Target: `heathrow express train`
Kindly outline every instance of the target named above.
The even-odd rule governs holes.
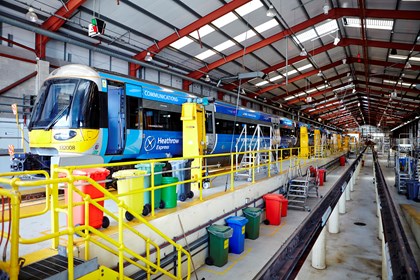
[[[122,75],[81,65],[67,65],[54,70],[42,85],[33,108],[28,128],[31,154],[16,155],[12,165],[13,170],[48,169],[50,156],[79,155],[99,155],[107,162],[141,159],[150,159],[182,156],[182,133],[181,106],[189,99],[198,97],[187,92]],[[254,127],[259,124],[268,138],[270,127],[281,135],[279,148],[291,147],[296,143],[294,122],[286,118],[268,114],[241,107],[237,108],[230,104],[217,101],[206,107],[206,120],[207,154],[232,152],[232,142],[235,143],[244,125]]]

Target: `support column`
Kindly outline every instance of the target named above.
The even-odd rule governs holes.
[[[345,197],[346,201],[350,201],[351,200],[350,185],[350,180],[345,189]]]
[[[339,233],[339,207],[337,203],[328,220],[328,229],[329,233],[335,233],[333,234]]]
[[[316,268],[317,269],[325,269],[326,267],[326,228],[324,227],[321,232],[319,236],[312,249],[312,267]]]
[[[340,198],[338,203],[339,205],[339,213],[341,214],[345,214],[346,212],[346,200],[345,193],[343,192]]]
[[[355,175],[353,172],[352,175],[350,179],[350,185],[351,183],[350,187],[350,191],[353,192],[354,190],[355,179]]]

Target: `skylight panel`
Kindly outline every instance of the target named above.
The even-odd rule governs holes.
[[[199,39],[199,38],[198,34],[199,32],[200,37],[202,38],[207,35],[215,31],[216,30],[212,27],[208,25],[206,25],[200,28],[198,33],[197,34],[197,31],[194,31],[190,33],[190,36],[194,37],[195,39]]]
[[[234,40],[236,40],[238,42],[242,42],[246,40],[255,36],[256,34],[253,30],[249,30],[241,34],[236,36],[235,38],[234,36]]]
[[[258,33],[262,33],[274,27],[278,26],[278,24],[277,20],[273,19],[272,19],[254,28]]]
[[[203,60],[215,54],[217,54],[212,50],[208,50],[206,51],[201,53],[195,56],[195,58],[202,60]]]
[[[290,71],[285,74],[286,76],[290,76],[298,72],[297,71],[297,70],[294,69]]]
[[[177,49],[180,49],[185,46],[193,42],[193,40],[185,36],[186,37],[183,37],[171,44],[169,45]]]
[[[284,77],[280,75],[277,76],[273,77],[268,80],[271,82],[273,82],[282,78]]]
[[[220,52],[230,47],[235,45],[235,43],[233,41],[229,40],[226,41],[214,47],[214,49]]]
[[[316,37],[317,37],[317,35],[314,29],[310,28],[312,29],[303,32],[297,35],[296,36],[296,40],[294,41],[300,42],[302,43],[310,40]]]
[[[235,15],[231,12],[229,12],[229,13],[213,21],[212,24],[213,24],[219,28],[220,28],[238,19],[236,15]]]
[[[307,64],[307,65],[302,66],[297,69],[297,70],[301,72],[302,71],[312,67],[312,65],[311,64]]]
[[[263,5],[260,0],[254,0],[240,7],[235,10],[239,15],[243,17],[244,16],[254,11],[263,6]]]
[[[315,28],[317,32],[320,36],[326,34],[333,32],[335,32],[338,28],[338,26],[336,20],[329,20],[327,22],[315,27]]]
[[[392,30],[394,21],[392,20],[386,20],[372,19],[368,18],[367,20],[366,18],[366,28],[373,29]],[[343,22],[344,26],[360,28],[361,26],[361,22],[359,18],[343,18]]]
[[[258,87],[259,87],[264,85],[269,83],[267,82],[269,81],[264,81],[260,82],[256,84],[254,85]]]
[[[338,26],[336,20],[328,20],[328,21],[322,24],[315,27],[315,29],[312,28],[297,35],[296,36],[295,41],[302,43],[322,36],[336,31],[338,30]]]
[[[411,84],[410,83],[398,82],[390,80],[383,80],[384,83],[392,84],[393,85],[398,84],[396,85],[401,85],[407,87],[411,87]]]
[[[293,99],[301,96],[306,94],[306,92],[301,92],[295,95],[292,95],[284,98],[285,101]]]

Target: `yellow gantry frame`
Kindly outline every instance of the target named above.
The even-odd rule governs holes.
[[[301,126],[300,129],[300,152],[299,156],[303,158],[308,158],[309,154],[309,142],[308,131],[306,126]]]
[[[205,107],[201,104],[188,102],[182,105],[182,112],[181,119],[183,122],[183,158],[189,158],[193,157],[194,159],[191,165],[191,179],[197,181],[191,184],[193,189],[199,189],[202,185],[200,186],[202,179],[202,169],[203,163],[202,158],[196,157],[202,155],[203,155],[206,148],[205,114]]]

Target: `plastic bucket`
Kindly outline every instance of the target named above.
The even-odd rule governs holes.
[[[164,208],[173,208],[177,206],[177,196],[176,192],[177,184],[175,184],[179,181],[177,177],[163,177],[162,180],[162,185],[172,184],[167,186],[162,189],[162,199],[164,203]]]

